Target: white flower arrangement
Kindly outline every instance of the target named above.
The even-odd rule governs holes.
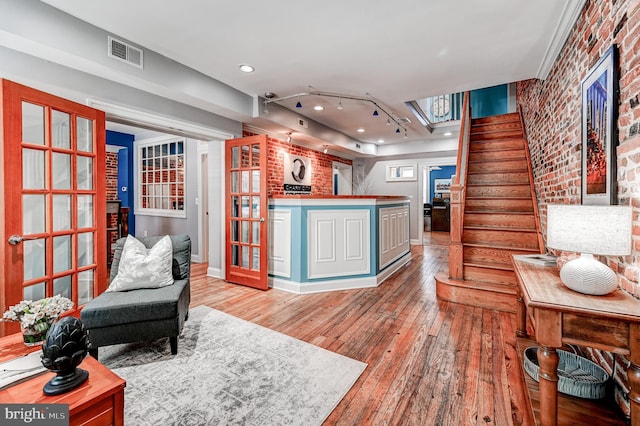
[[[9,322],[19,322],[23,329],[33,329],[37,331],[44,331],[49,328],[50,324],[58,318],[63,313],[71,309],[75,304],[69,299],[60,295],[51,297],[42,299],[36,301],[24,300],[17,304],[11,307],[3,314],[2,321]]]

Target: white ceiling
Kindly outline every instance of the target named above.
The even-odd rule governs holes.
[[[316,2],[283,0],[258,1],[166,0],[111,0],[107,2],[79,0],[43,0],[48,4],[90,23],[184,64],[250,95],[263,96],[267,91],[283,96],[314,90],[364,97],[368,94],[397,117],[409,117],[412,121],[408,129],[409,142],[432,138],[405,106],[404,102],[433,95],[486,87],[536,77],[544,78],[584,0],[398,0],[383,2],[368,0],[325,0]],[[321,112],[313,111],[309,102],[303,109],[294,109],[296,99],[286,105],[298,113],[330,126],[360,141],[376,143],[381,138],[387,143],[407,140],[384,125],[385,116],[378,117],[376,124],[369,108],[357,107],[335,110],[336,100],[323,98],[327,108]],[[250,74],[240,73],[237,66],[244,63],[253,65],[257,70]],[[360,125],[366,129],[361,135],[355,131]]]

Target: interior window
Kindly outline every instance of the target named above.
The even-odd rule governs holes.
[[[164,138],[137,142],[137,177],[138,185],[136,214],[179,217],[186,217],[184,204],[185,198],[184,188],[185,166],[185,139],[177,137]]]

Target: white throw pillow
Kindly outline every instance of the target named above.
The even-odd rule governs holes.
[[[128,235],[121,254],[117,274],[106,291],[123,291],[146,288],[159,288],[173,284],[172,266],[173,250],[170,237],[166,236],[159,240],[151,249],[147,249],[144,244],[132,236]]]

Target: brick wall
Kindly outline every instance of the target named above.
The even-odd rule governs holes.
[[[328,154],[285,142],[274,138],[268,137],[268,174],[267,179],[269,196],[284,194],[284,159],[283,154],[286,152],[290,154],[310,158],[312,166],[312,190],[310,195],[317,196],[329,196],[333,195],[333,162],[340,162],[345,164],[352,165],[352,161]],[[256,134],[244,130],[243,136],[251,136]]]
[[[543,233],[546,228],[546,205],[551,204],[581,204],[581,80],[612,44],[617,44],[619,53],[619,82],[620,88],[617,125],[619,144],[617,148],[617,182],[618,204],[633,205],[633,252],[631,256],[602,258],[618,274],[620,286],[629,293],[640,298],[639,270],[640,230],[640,108],[638,101],[640,90],[640,13],[637,0],[588,0],[569,37],[546,80],[527,80],[517,84],[518,102],[522,108],[529,144]],[[624,357],[604,352],[580,348],[610,372],[615,369],[614,375],[618,384],[615,397],[622,408],[628,412],[628,385],[625,371],[629,363]]]
[[[118,200],[118,152],[106,152],[106,180],[107,200]]]

